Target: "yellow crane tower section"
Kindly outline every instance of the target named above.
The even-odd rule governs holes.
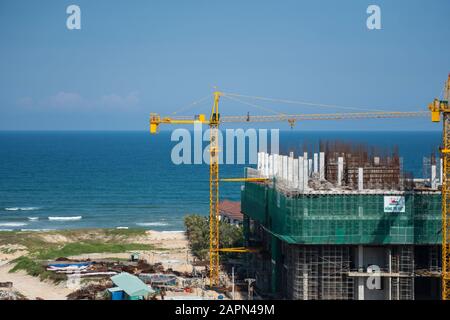
[[[434,122],[439,122],[442,114],[443,125],[442,138],[442,142],[443,144],[441,150],[443,165],[441,194],[442,202],[442,300],[450,300],[450,227],[450,190],[449,186],[450,180],[450,112],[449,104],[450,92],[450,73],[445,86],[444,95],[444,100],[435,99],[429,106],[429,110],[431,111],[431,120]]]
[[[219,272],[220,268],[219,263],[219,181],[219,143],[218,138],[219,116],[219,101],[221,93],[217,91],[214,94],[214,101],[209,120],[206,120],[205,114],[201,114],[192,119],[175,119],[167,117],[162,118],[158,115],[153,113],[150,116],[150,132],[153,134],[157,133],[160,124],[189,124],[200,123],[209,125],[210,129],[210,144],[209,148],[210,160],[210,171],[209,182],[210,188],[209,205],[210,209],[209,216],[209,230],[210,246],[209,250],[210,270],[210,282],[211,286],[218,285],[219,279]]]

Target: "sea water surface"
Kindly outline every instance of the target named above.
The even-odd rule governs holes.
[[[209,170],[207,164],[189,165],[174,165],[171,160],[171,151],[177,142],[171,141],[171,131],[164,131],[157,135],[151,135],[146,132],[0,132],[0,230],[36,230],[72,228],[135,227],[157,230],[174,231],[183,229],[183,216],[192,213],[208,215],[209,195]],[[305,145],[316,146],[320,140],[339,140],[383,148],[390,148],[397,145],[404,162],[404,169],[419,177],[423,174],[423,157],[437,152],[441,137],[440,132],[320,132],[282,131],[280,135],[280,151],[300,150]],[[222,199],[240,200],[240,183],[221,183],[220,194]],[[245,165],[221,165],[220,170],[221,177],[243,177]]]

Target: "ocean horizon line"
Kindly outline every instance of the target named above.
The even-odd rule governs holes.
[[[86,129],[73,129],[68,130],[50,129],[23,129],[16,130],[4,129],[0,129],[0,133],[36,133],[34,132],[43,133],[128,133],[149,133],[149,130],[125,129],[116,129],[112,130],[106,129],[94,129],[90,130]],[[319,130],[297,129],[279,129],[280,132],[304,132],[308,133],[315,132],[352,132],[350,133],[359,132],[365,132],[370,133],[374,132],[378,133],[401,132],[412,132],[416,133],[419,132],[440,133],[442,130],[439,129],[433,130],[405,130],[401,129],[395,130],[343,130],[336,129],[332,130]],[[173,129],[166,128],[160,130],[160,133],[165,133],[173,131]],[[256,130],[269,130],[274,128],[253,128]],[[219,130],[230,129],[239,129],[237,128],[223,128]],[[193,132],[195,130],[187,128],[183,128]]]

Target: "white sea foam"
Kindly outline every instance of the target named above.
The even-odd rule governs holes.
[[[29,211],[38,210],[41,208],[39,207],[9,207],[4,209],[7,211]]]
[[[17,227],[26,226],[27,224],[28,223],[10,222],[6,222],[4,223],[0,223],[0,227]]]
[[[49,215],[48,220],[53,221],[70,221],[81,220],[82,218],[82,216],[50,216]]]
[[[15,230],[12,229],[0,229],[0,232],[11,232]]]
[[[168,223],[162,222],[144,222],[142,223],[136,223],[136,225],[143,226],[168,226]]]
[[[25,232],[43,232],[55,230],[56,229],[20,229],[20,231]]]
[[[123,226],[120,226],[116,227],[116,229],[129,229],[129,227]]]
[[[34,221],[39,220],[39,217],[29,217],[27,218],[31,221]]]

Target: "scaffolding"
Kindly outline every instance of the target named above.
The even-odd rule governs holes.
[[[258,233],[263,232],[267,235],[258,239],[261,250],[253,259],[252,270],[255,270],[257,292],[263,296],[278,297],[295,300],[345,300],[366,299],[415,300],[415,278],[434,282],[440,275],[441,269],[439,263],[439,247],[435,245],[420,246],[420,250],[416,251],[414,245],[367,246],[343,245],[302,245],[281,243],[281,255],[274,254],[271,250],[273,239],[269,232],[257,223],[252,232]],[[379,266],[380,288],[366,288],[366,280],[374,275],[372,270],[373,266]],[[282,267],[281,278],[277,277],[273,267],[280,263]],[[439,296],[436,292],[421,292],[421,296]],[[426,256],[416,258],[417,253],[422,255],[426,251]],[[366,252],[361,256],[361,252]]]
[[[321,299],[328,300],[344,300],[353,299],[354,287],[353,279],[347,276],[350,270],[350,264],[351,260],[350,255],[350,246],[321,246],[322,251],[320,256],[321,264]]]
[[[412,246],[399,246],[394,248],[394,253],[392,257],[392,272],[399,275],[391,278],[391,300],[413,300],[414,298],[414,250]]]
[[[351,256],[351,248],[348,246],[308,246],[286,245],[283,250],[285,259],[285,280],[281,289],[283,295],[289,299],[300,300],[350,300],[354,299],[354,280],[348,274],[350,270]]]
[[[317,300],[320,298],[319,291],[319,248],[314,246],[304,247],[296,246],[286,247],[286,262],[285,266],[286,270],[286,281],[285,285],[282,289],[289,298],[289,299],[300,300]]]

